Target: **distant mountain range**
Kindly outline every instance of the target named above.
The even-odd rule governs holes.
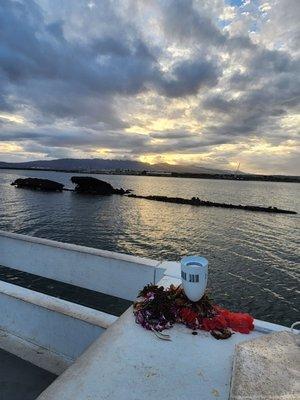
[[[293,182],[300,183],[300,176],[271,175],[251,174],[238,171],[223,170],[194,165],[173,165],[166,163],[153,164],[145,163],[139,161],[127,160],[89,159],[76,159],[68,158],[64,159],[42,160],[16,163],[0,162],[0,169],[10,168],[15,169],[46,170],[64,171],[87,173],[104,173],[141,175],[146,174],[159,174],[169,173],[173,176],[191,178],[222,179],[228,180],[253,181],[265,181],[288,182]]]
[[[155,164],[151,164],[130,160],[117,160],[101,159],[97,158],[93,159],[75,159],[67,158],[65,159],[43,160],[15,163],[0,162],[0,168],[37,169],[62,170],[67,171],[82,171],[87,172],[91,171],[118,170],[142,171],[161,172],[193,173],[214,174],[227,174],[234,173],[231,171],[208,168],[195,165],[173,165],[165,163]]]

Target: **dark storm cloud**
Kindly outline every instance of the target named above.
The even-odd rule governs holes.
[[[209,46],[210,53],[216,55],[216,51],[221,49],[229,54],[231,61],[244,65],[244,72],[235,72],[229,76],[227,82],[223,81],[218,94],[205,96],[199,107],[199,111],[203,109],[215,114],[217,124],[210,123],[202,130],[207,141],[203,140],[203,144],[214,142],[222,144],[238,142],[255,135],[269,140],[274,143],[289,139],[289,133],[280,132],[280,125],[281,117],[288,114],[289,110],[295,109],[300,103],[300,83],[299,79],[300,73],[299,60],[282,50],[271,50],[252,42],[248,36],[239,34],[234,36],[221,32],[212,22],[205,11],[205,2],[196,4],[191,0],[177,0],[175,1],[167,1],[163,18],[165,31],[171,41],[177,40],[186,43],[193,43],[194,52],[198,47]],[[218,74],[216,67],[215,72],[215,79],[221,78],[222,72]],[[235,91],[240,91],[239,97],[232,97]],[[210,87],[214,86],[211,80]],[[195,92],[199,89],[194,86]],[[200,121],[203,116],[200,112]],[[223,66],[225,69],[227,61]]]
[[[91,147],[95,146],[113,148],[117,145],[117,148],[130,149],[139,149],[145,146],[149,140],[148,136],[144,135],[127,135],[120,132],[106,132],[100,135],[95,132],[87,130],[75,132],[74,130],[59,132],[49,129],[40,132],[32,131],[34,132],[20,130],[20,131],[9,132],[4,130],[0,132],[0,140],[7,141],[18,141],[19,143],[26,142],[34,142],[42,146],[57,147],[66,147],[71,146],[75,148],[82,148],[82,146]]]
[[[6,100],[4,95],[0,93],[0,111],[6,111],[4,112],[11,111],[13,110],[12,104],[11,106]]]
[[[204,60],[189,61],[182,62],[174,67],[172,71],[173,78],[169,79],[163,78],[161,81],[161,88],[164,94],[170,97],[181,97],[185,95],[195,95],[202,86],[214,86],[218,83],[218,78],[222,73],[216,64],[210,61]]]
[[[196,133],[187,131],[179,130],[170,130],[172,131],[154,132],[150,133],[150,137],[157,139],[178,139],[196,136],[198,134]]]
[[[1,117],[0,141],[20,142],[26,151],[60,156],[77,150],[92,151],[93,147],[109,148],[112,153],[120,151],[137,156],[146,153],[196,153],[220,144],[237,143],[254,136],[266,138],[272,143],[279,143],[290,138],[290,131],[280,129],[281,119],[298,110],[300,91],[300,67],[296,55],[283,47],[276,51],[273,46],[266,47],[258,41],[252,41],[246,30],[243,34],[224,29],[217,13],[213,19],[211,10],[219,2],[183,0],[155,0],[144,3],[154,6],[159,27],[150,36],[143,25],[153,16],[146,13],[137,24],[137,15],[129,13],[126,4],[131,1],[99,1],[94,8],[88,9],[88,3],[79,0],[70,6],[69,2],[43,1],[43,9],[36,0],[0,0],[0,113],[14,112],[23,116],[27,124],[25,128]],[[175,108],[164,117],[166,105],[183,98],[195,100],[187,113],[200,121],[199,133],[189,132],[183,122],[183,129],[169,130],[142,135],[126,132],[140,117],[129,105],[147,93],[157,96],[153,108],[149,105],[151,115],[173,119],[186,117],[184,107]],[[138,109],[143,113],[142,103]],[[121,108],[126,102],[126,111]],[[294,39],[298,35],[293,31]]]
[[[41,135],[40,134],[36,132],[32,132],[20,131],[21,132],[16,131],[10,132],[3,129],[4,130],[0,132],[0,140],[5,141],[17,141],[30,140],[34,140],[39,139]]]
[[[68,41],[63,37],[62,21],[46,25],[36,4],[30,1],[22,3],[3,0],[0,5],[0,28],[1,37],[0,66],[2,71],[12,83],[22,84],[22,81],[33,79],[53,80],[66,82],[79,90],[93,92],[100,94],[136,94],[146,89],[148,83],[172,96],[179,96],[197,92],[193,87],[199,88],[202,82],[209,85],[216,83],[216,74],[214,66],[209,62],[205,60],[194,62],[183,62],[176,66],[172,72],[174,79],[170,80],[161,73],[155,58],[148,46],[138,37],[130,36],[125,32],[117,37],[103,37],[92,40],[88,43],[76,43]]]
[[[190,40],[204,42],[207,44],[221,45],[225,43],[226,37],[214,24],[209,16],[205,14],[204,9],[200,15],[192,0],[168,0],[163,3],[163,18],[165,31],[170,37],[185,41],[186,40]]]
[[[291,112],[298,112],[300,103],[300,61],[292,57],[287,53],[282,51],[262,49],[256,45],[256,50],[250,54],[245,64],[246,72],[242,74],[236,73],[229,78],[229,83],[222,92],[214,95],[207,95],[200,106],[208,110],[216,112],[223,124],[213,125],[207,127],[207,132],[211,134],[243,138],[253,135],[268,139],[271,143],[277,143],[289,139],[291,133],[282,131],[280,126],[281,118]],[[233,89],[239,91],[239,95],[233,98],[231,94]]]
[[[113,31],[109,34],[83,41],[71,41],[66,39],[64,33],[64,21],[59,20],[46,24],[42,11],[34,1],[16,1],[3,0],[0,4],[0,79],[1,86],[0,105],[2,110],[22,109],[32,110],[29,121],[38,126],[54,123],[59,119],[69,121],[77,127],[84,128],[79,136],[74,133],[66,134],[22,132],[2,132],[1,140],[25,140],[45,146],[103,146],[125,148],[132,147],[133,151],[144,147],[148,139],[124,134],[120,136],[108,134],[108,129],[120,130],[129,126],[119,117],[119,113],[114,104],[114,95],[134,95],[152,88],[169,97],[180,97],[196,94],[202,86],[215,86],[221,71],[216,62],[207,60],[204,56],[177,62],[167,74],[162,72],[156,59],[155,53],[139,36],[132,26],[124,26],[123,21],[119,23],[122,34],[114,35]],[[90,135],[85,132],[86,128],[95,130],[98,134]],[[110,14],[114,25],[118,22],[117,14]],[[207,23],[208,34],[214,29]]]
[[[201,48],[209,53],[214,52],[212,46],[219,50],[224,49],[230,52],[237,50],[246,50],[253,49],[255,46],[249,37],[244,35],[238,34],[232,37],[226,32],[222,31],[217,27],[208,11],[211,7],[209,1],[198,2],[191,0],[168,0],[163,2],[161,6],[163,15],[163,23],[164,31],[171,41],[176,40],[185,43],[192,43],[195,48]]]
[[[209,110],[211,110],[223,113],[227,113],[233,111],[233,109],[237,106],[237,102],[233,100],[227,99],[221,95],[213,95],[208,97],[203,101],[202,106],[203,107]]]
[[[259,72],[263,72],[263,74],[270,73],[280,73],[289,72],[293,70],[295,71],[297,67],[296,63],[293,62],[291,58],[286,52],[282,51],[263,49],[258,49],[255,55],[251,58],[248,66],[250,70]]]
[[[12,83],[33,79],[39,79],[60,80],[93,92],[134,94],[143,89],[145,82],[155,77],[155,63],[145,49],[143,43],[137,39],[130,46],[120,43],[109,37],[85,45],[78,43],[70,43],[63,37],[60,23],[45,26],[42,16],[37,12],[33,13],[36,7],[31,2],[17,3],[4,0],[0,5],[1,61],[0,65],[3,72]]]
[[[3,77],[0,71],[0,112],[6,112],[13,111],[14,108],[12,104],[9,104],[9,101],[7,100],[8,94],[9,94],[7,89],[6,88],[6,81],[4,75]],[[1,35],[0,37],[0,42],[1,40]]]
[[[194,153],[196,154],[202,151],[206,151],[209,147],[221,144],[227,143],[230,141],[225,137],[212,135],[203,137],[200,135],[195,136],[191,137],[188,136],[186,137],[170,139],[164,141],[158,144],[149,143],[145,144],[144,151],[152,153],[172,153],[176,154],[180,153],[185,154]]]
[[[183,153],[196,153],[200,150],[210,146],[228,142],[228,139],[221,136],[218,137],[213,135],[204,138],[197,133],[173,131],[165,132],[154,132],[149,135],[135,134],[127,135],[121,132],[108,132],[106,131],[101,134],[86,130],[77,132],[71,131],[58,132],[49,129],[41,132],[19,131],[10,132],[0,131],[0,140],[16,142],[21,143],[25,151],[41,153],[45,152],[49,156],[59,157],[64,153],[72,154],[70,149],[91,152],[96,148],[108,148],[122,151],[128,154],[137,156],[143,153],[160,153],[165,152],[176,153],[179,151]],[[151,139],[159,139],[163,140],[159,144],[153,143]]]

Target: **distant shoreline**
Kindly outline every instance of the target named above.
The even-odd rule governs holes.
[[[0,170],[38,171],[72,173],[88,174],[88,175],[92,174],[130,176],[141,176],[164,177],[182,178],[205,179],[227,180],[242,181],[254,181],[273,182],[277,182],[300,183],[300,176],[269,175],[249,174],[220,174],[198,173],[176,173],[178,172],[163,173],[147,171],[106,171],[99,171],[73,170],[41,168],[28,168],[6,167],[1,167],[0,165]]]

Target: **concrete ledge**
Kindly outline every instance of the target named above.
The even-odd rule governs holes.
[[[59,375],[65,371],[74,361],[74,359],[70,358],[54,352],[23,339],[6,331],[0,330],[0,349],[4,350],[16,356],[56,375]]]
[[[135,298],[140,288],[150,282],[156,283],[165,273],[159,261],[123,254],[64,243],[17,234],[0,231],[0,265],[73,285],[131,301]]]
[[[119,318],[118,317],[96,310],[47,295],[5,282],[0,281],[0,294],[3,294],[47,309],[73,318],[78,319],[93,325],[106,329]]]
[[[0,236],[20,240],[31,243],[43,245],[53,247],[60,249],[64,249],[73,251],[81,253],[85,253],[102,257],[139,264],[153,268],[158,266],[160,262],[155,260],[115,252],[78,245],[55,241],[53,240],[35,237],[30,236],[26,235],[13,233],[1,230],[0,231]]]
[[[255,319],[254,322],[254,326],[256,331],[263,333],[279,332],[284,331],[290,331],[290,329],[291,328],[280,325],[260,320]]]
[[[163,261],[160,265],[160,267],[164,269],[164,274],[171,277],[179,279],[181,279],[181,266],[180,262],[168,261]]]
[[[157,284],[159,286],[164,286],[162,287],[167,288],[171,286],[169,285],[179,286],[181,284],[181,280],[173,277],[168,276],[164,276]]]
[[[86,350],[89,345],[97,339],[117,317],[59,299],[6,283],[0,281],[0,329],[8,333],[21,338],[26,341],[47,349],[53,353],[59,354],[63,358],[67,357],[74,360]]]

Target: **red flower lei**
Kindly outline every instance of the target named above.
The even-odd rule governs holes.
[[[220,307],[214,304],[206,293],[198,302],[194,303],[187,299],[181,286],[177,287],[172,286],[167,289],[153,285],[147,285],[140,293],[141,298],[134,303],[134,313],[136,318],[136,322],[140,324],[146,329],[157,331],[161,331],[172,327],[175,322],[183,323],[188,327],[194,330],[200,329],[211,332],[212,335],[218,339],[224,339],[230,337],[233,332],[237,332],[247,334],[254,329],[253,317],[246,313],[236,313]]]

